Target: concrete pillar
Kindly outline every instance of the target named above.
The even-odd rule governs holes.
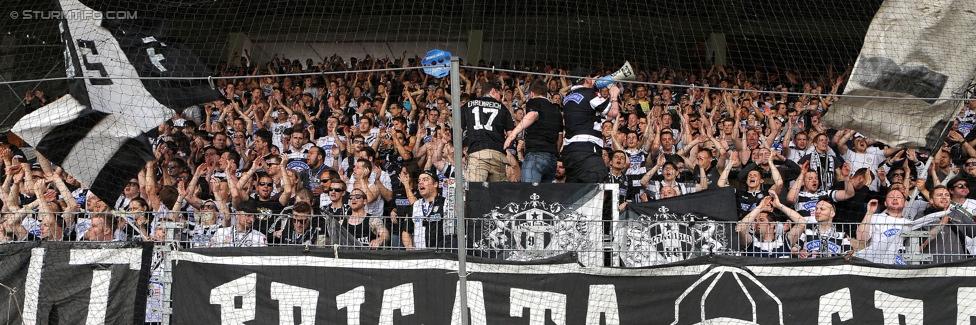
[[[718,32],[720,33],[712,33],[706,42],[707,54],[707,58],[711,60],[713,64],[725,66],[727,63],[727,45],[724,33]]]
[[[481,59],[483,38],[483,30],[470,30],[468,38],[467,57],[465,59],[465,64],[470,65],[476,65],[479,60]]]

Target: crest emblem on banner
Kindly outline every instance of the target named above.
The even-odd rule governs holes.
[[[618,247],[622,252],[620,256],[626,266],[635,267],[656,265],[681,261],[692,257],[727,251],[729,249],[724,243],[728,242],[726,235],[726,225],[691,213],[680,215],[672,212],[665,206],[661,206],[653,216],[642,215],[636,220],[631,220],[624,223],[623,227],[617,229],[616,237],[626,239],[620,244],[624,247]]]
[[[475,243],[475,249],[486,250],[496,250],[506,255],[506,260],[524,261],[547,258],[569,251],[575,251],[591,246],[588,234],[587,217],[576,211],[568,211],[559,203],[549,203],[539,200],[540,196],[534,192],[526,202],[519,203],[515,202],[510,203],[501,208],[496,208],[485,214],[486,224],[482,229],[482,239]]]

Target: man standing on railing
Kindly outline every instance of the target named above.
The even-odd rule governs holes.
[[[265,235],[258,231],[252,228],[254,216],[253,215],[259,212],[254,201],[248,200],[238,204],[235,216],[235,221],[233,226],[220,228],[214,234],[212,238],[214,247],[259,247],[267,245],[267,239]]]
[[[504,148],[509,148],[519,134],[524,130],[525,154],[525,160],[522,167],[522,182],[535,183],[551,183],[555,177],[555,172],[559,150],[557,144],[559,136],[563,129],[562,115],[556,106],[547,99],[547,86],[543,80],[534,80],[529,87],[530,98],[526,104],[527,112],[518,126],[510,133],[505,142]]]
[[[497,82],[487,82],[482,87],[482,91],[486,95],[468,102],[462,109],[462,123],[465,134],[464,144],[467,148],[467,165],[465,171],[465,179],[469,182],[501,182],[506,180],[506,165],[507,159],[503,145],[508,134],[515,126],[510,112],[501,101],[503,89]]]
[[[563,100],[565,135],[564,146],[561,153],[561,159],[565,165],[567,176],[566,183],[603,183],[608,179],[609,169],[602,158],[604,143],[602,136],[602,125],[604,117],[612,119],[618,115],[619,111],[618,97],[621,90],[614,85],[610,86],[609,93],[609,100],[602,97],[595,87],[595,75],[590,73],[586,68],[579,67],[573,70],[572,75],[577,77],[575,84]]]
[[[452,234],[445,233],[443,223],[453,220],[444,220],[445,206],[445,198],[439,195],[438,184],[438,178],[435,172],[429,170],[418,176],[417,187],[421,197],[413,203],[411,218],[414,226],[410,229],[412,240],[404,246],[420,249],[428,248],[433,249],[446,249],[455,248],[457,244],[456,239]]]

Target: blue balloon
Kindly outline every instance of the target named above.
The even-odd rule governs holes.
[[[437,49],[429,50],[421,62],[424,67],[424,72],[437,78],[442,78],[450,74],[450,65],[451,53],[449,52]]]

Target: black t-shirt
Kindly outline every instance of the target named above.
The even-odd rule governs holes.
[[[324,210],[333,216],[339,217],[343,217],[347,216],[351,214],[351,207],[347,204],[343,204],[342,206],[337,208],[332,206],[333,205],[328,205]]]
[[[544,98],[532,98],[526,103],[527,113],[536,112],[539,114],[536,120],[526,130],[524,135],[526,152],[545,152],[554,154],[558,154],[557,142],[559,133],[563,131],[563,122],[562,115],[556,106],[548,100]]]
[[[506,132],[515,128],[511,113],[501,102],[489,96],[484,96],[468,102],[463,108],[462,123],[465,131],[464,141],[469,153],[473,153],[485,149],[489,149],[504,152],[503,144],[506,138]]]
[[[379,148],[377,151],[377,160],[381,160],[385,161],[384,165],[382,166],[383,170],[389,172],[398,171],[404,163],[402,156],[399,153],[393,146],[389,148]]]
[[[600,96],[596,89],[585,87],[574,87],[565,97],[563,101],[563,109],[565,133],[565,139],[571,139],[577,135],[589,135],[598,138],[602,138],[602,113],[611,103]]]
[[[254,200],[256,206],[259,214],[254,216],[252,227],[256,230],[266,234],[277,217],[284,208],[274,197],[272,200],[266,201]]]
[[[750,192],[746,189],[736,189],[737,212],[740,219],[753,210],[758,207],[759,203],[768,195],[768,192],[771,187],[770,185],[762,184],[758,192]]]
[[[298,244],[309,243],[313,244],[317,243],[318,236],[322,233],[326,226],[328,219],[318,216],[312,216],[306,221],[307,223],[303,231],[298,232],[294,224],[297,221],[293,219],[289,219],[286,227],[282,227],[282,232],[280,237],[276,237],[273,233],[267,237],[269,243],[274,244]]]
[[[713,164],[709,169],[705,171],[706,176],[707,180],[707,189],[717,188],[718,179],[720,178],[721,174],[718,170],[717,166]],[[700,167],[696,167],[691,180],[697,183],[701,176],[702,170]]]

